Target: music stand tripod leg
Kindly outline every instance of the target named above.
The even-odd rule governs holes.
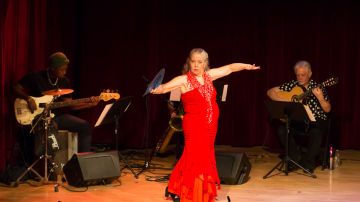
[[[38,159],[29,166],[17,179],[15,183],[16,183],[16,186],[20,183],[21,179],[29,172],[31,171],[32,172],[42,181],[43,179],[43,177],[35,170],[33,168],[43,157],[44,159],[44,155],[41,155]]]
[[[125,168],[129,169],[136,179],[138,179],[138,177],[134,170],[131,166],[128,161],[121,153],[118,149],[116,149],[118,153],[119,159],[119,161],[124,163],[125,165],[121,170]]]
[[[118,136],[119,120],[119,115],[115,115],[114,117],[115,121],[115,127],[114,131],[116,139],[116,149],[118,153],[119,159],[119,161],[121,161],[125,164],[124,169],[125,167],[129,169],[136,179],[138,179],[138,176],[130,165],[128,161],[121,153],[118,148]]]
[[[302,170],[304,171],[302,172],[304,172],[310,176],[311,177],[316,178],[318,177],[314,174],[310,172],[310,171],[303,167],[295,161],[291,159],[287,160],[291,162],[292,162],[292,163]]]
[[[270,114],[272,119],[276,119],[280,120],[285,121],[286,132],[285,137],[285,155],[281,162],[280,162],[262,178],[268,178],[271,173],[282,164],[280,171],[288,175],[289,171],[289,162],[295,166],[303,170],[303,172],[309,175],[314,178],[316,178],[316,176],[308,170],[303,167],[298,163],[290,158],[289,153],[289,147],[290,125],[290,119],[296,121],[304,121],[308,119],[306,112],[302,105],[303,104],[292,102],[270,101],[265,103]]]
[[[283,168],[284,162],[282,159],[281,161],[272,168],[267,174],[263,176],[263,180],[264,179],[268,178],[271,173],[276,169],[280,170],[281,168],[282,166]]]
[[[154,152],[151,152],[149,155],[149,153],[146,148],[145,153],[145,158],[144,163],[141,169],[136,175],[137,178],[140,174],[141,174],[147,169],[149,168],[151,163]]]
[[[268,178],[271,173],[277,168],[282,172],[286,174],[284,175],[288,175],[289,171],[288,169],[288,165],[289,159],[292,160],[289,158],[288,147],[289,136],[290,130],[289,125],[289,121],[287,116],[285,116],[286,133],[285,148],[285,155],[281,161],[271,170],[264,176],[263,175],[263,179],[264,179]],[[279,166],[280,165],[281,165],[280,168],[278,168]]]
[[[290,121],[288,117],[286,115],[285,121],[286,119],[286,132],[287,130],[286,139],[286,144],[285,146],[286,152],[284,166],[285,164],[285,170],[286,176],[289,172],[288,170],[289,162],[290,162],[294,165],[302,170],[309,175],[314,178],[316,178],[316,175],[312,173],[303,167],[298,163],[290,158],[289,153],[289,145],[290,127]]]
[[[149,124],[150,126],[149,110],[150,108],[149,95],[146,95],[145,97],[146,109],[147,109],[146,113],[144,135],[145,139],[144,137],[145,152],[144,154],[145,160],[144,158],[144,163],[141,169],[136,175],[137,178],[141,173],[142,173],[146,171],[150,166],[154,152],[156,150],[152,150],[152,151],[150,154],[148,150],[149,138],[149,133],[150,129]]]
[[[126,168],[129,169],[136,179],[138,179],[138,176],[133,169],[126,158],[119,152],[121,151],[118,151],[119,161],[121,161],[126,165],[122,168]]]

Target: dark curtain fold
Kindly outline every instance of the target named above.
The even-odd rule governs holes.
[[[0,12],[1,14],[1,47],[0,51],[1,55],[1,100],[0,135],[0,168],[4,167],[7,161],[11,156],[16,142],[17,128],[13,110],[13,104],[14,98],[12,94],[12,85],[27,72],[38,69],[43,68],[41,65],[44,63],[45,34],[46,12],[46,1],[36,0],[37,1],[27,0],[1,0]]]
[[[167,126],[169,115],[164,101],[169,95],[148,97],[148,105],[142,95],[146,88],[146,80],[150,80],[162,68],[166,69],[164,82],[179,74],[189,51],[196,47],[201,47],[208,51],[212,68],[234,62],[255,63],[262,66],[262,70],[258,72],[241,72],[222,79],[218,83],[229,84],[227,101],[219,103],[220,109],[219,132],[215,143],[236,146],[277,146],[278,142],[268,119],[268,115],[264,103],[267,89],[294,78],[292,68],[296,61],[306,59],[313,65],[314,80],[323,81],[331,76],[338,76],[340,80],[339,84],[328,88],[331,98],[333,123],[332,136],[333,143],[342,148],[360,149],[359,130],[357,126],[360,121],[360,108],[356,103],[360,96],[360,49],[359,4],[355,1],[328,1],[288,3],[281,2],[240,2],[236,1],[218,2],[195,1],[190,4],[182,1],[158,1],[147,2],[125,1],[75,1],[71,0],[53,1],[13,1],[1,0],[0,14],[1,18],[1,123],[0,168],[3,167],[13,145],[17,126],[14,120],[12,109],[11,85],[28,71],[44,68],[47,56],[54,51],[64,51],[71,60],[69,72],[75,91],[74,96],[80,98],[99,94],[103,88],[118,89],[122,96],[134,96],[131,107],[121,119],[119,139],[120,148],[153,147]],[[95,128],[93,142],[114,144],[113,124]],[[102,109],[102,104],[97,108],[79,112],[78,115],[94,123]],[[149,113],[150,127],[146,127],[146,113]]]

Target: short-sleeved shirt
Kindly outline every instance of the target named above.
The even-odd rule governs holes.
[[[39,97],[43,96],[42,92],[55,89],[67,89],[71,88],[70,82],[68,78],[64,77],[65,78],[58,78],[58,82],[49,80],[49,78],[46,70],[42,71],[30,73],[24,76],[19,82],[19,84],[25,88],[28,92],[27,93],[31,96],[35,97]],[[63,95],[61,96],[62,98],[69,97],[71,98],[71,94],[66,94],[68,95]],[[55,85],[51,85],[55,83],[57,84]]]
[[[49,90],[60,89],[67,89],[71,88],[70,82],[68,78],[64,77],[65,78],[58,78],[58,82],[49,80],[46,69],[45,71],[42,71],[30,73],[26,75],[21,79],[20,78],[19,84],[24,87],[27,91],[28,94],[33,97],[38,97],[45,96],[41,93]],[[65,109],[53,109],[52,112],[53,113],[57,115],[60,115],[67,112]],[[72,98],[71,94],[67,94],[65,95],[61,95],[57,100],[56,98],[55,102],[64,101],[61,99],[66,98]],[[56,84],[57,85],[53,85],[51,84]]]
[[[323,120],[327,120],[327,114],[322,108],[319,102],[315,96],[314,94],[310,93],[307,98],[307,104],[314,115],[316,120],[322,119]],[[282,84],[279,88],[284,91],[290,92],[294,87],[299,86],[298,81],[296,80],[292,80],[292,81]],[[307,90],[308,89],[312,89],[317,87],[319,85],[314,80],[310,80],[309,83]],[[325,100],[329,101],[330,99],[327,92],[325,88],[321,88],[322,92],[323,92],[324,98]]]

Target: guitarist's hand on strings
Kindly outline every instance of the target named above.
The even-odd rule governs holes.
[[[320,87],[317,87],[313,89],[312,88],[312,92],[315,96],[319,102],[321,107],[326,113],[330,112],[331,108],[331,104],[324,98],[324,96],[323,92]]]
[[[322,90],[321,91],[320,87],[315,87],[317,88],[313,88],[312,91],[312,92],[316,97],[319,101],[324,100],[324,98]]]
[[[29,108],[32,114],[37,108],[36,103],[34,99],[30,97],[28,99],[27,97],[27,101],[26,99]]]

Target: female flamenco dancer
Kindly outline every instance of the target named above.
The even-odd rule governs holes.
[[[244,70],[258,70],[260,67],[253,65],[241,63],[235,63],[217,68],[209,69],[209,61],[207,52],[199,48],[191,50],[185,65],[185,71],[184,75],[177,76],[168,82],[159,86],[151,91],[152,94],[161,94],[169,92],[174,89],[181,88],[181,98],[185,113],[183,117],[183,130],[185,138],[185,145],[183,153],[172,172],[168,185],[168,192],[170,192],[174,201],[189,202],[214,202],[217,195],[216,186],[220,186],[220,182],[217,171],[215,158],[214,143],[217,131],[219,111],[216,101],[216,92],[212,82],[217,79],[228,75],[233,72]]]

